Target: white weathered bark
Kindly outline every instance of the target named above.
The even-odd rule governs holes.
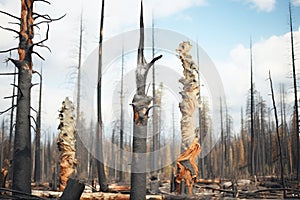
[[[180,60],[182,61],[183,71],[184,76],[179,80],[183,85],[183,89],[180,93],[182,97],[182,101],[179,105],[182,114],[181,125],[181,132],[182,136],[181,153],[177,159],[177,174],[176,178],[177,186],[177,192],[184,191],[184,188],[181,188],[181,181],[185,182],[184,183],[185,187],[188,187],[189,194],[192,194],[192,189],[195,182],[198,176],[198,168],[195,160],[197,156],[201,151],[201,147],[199,143],[198,135],[199,129],[195,127],[194,120],[195,122],[194,115],[195,111],[198,109],[199,89],[199,74],[198,67],[192,59],[192,57],[189,52],[193,46],[188,42],[181,42],[177,50]]]
[[[58,128],[60,131],[57,142],[59,151],[61,152],[60,155],[60,179],[59,190],[62,191],[66,186],[67,182],[69,178],[75,170],[75,166],[77,165],[77,161],[75,158],[75,141],[76,143],[75,134],[75,124],[74,107],[72,101],[70,101],[67,96],[66,99],[63,101],[59,116],[60,120],[60,124]]]
[[[196,131],[194,121],[194,114],[198,107],[199,92],[199,88],[198,67],[192,59],[192,57],[189,52],[193,46],[189,42],[185,41],[185,42],[180,43],[178,48],[176,51],[178,52],[180,60],[182,61],[183,71],[184,76],[179,80],[183,85],[183,91],[180,92],[183,100],[179,105],[182,114],[181,125],[182,141],[182,145],[181,152],[185,151],[190,146],[198,131]]]

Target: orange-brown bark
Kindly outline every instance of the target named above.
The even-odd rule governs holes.
[[[59,126],[60,132],[58,136],[58,140],[57,142],[59,151],[61,152],[60,157],[60,179],[59,190],[62,191],[64,190],[67,184],[69,177],[73,174],[75,170],[75,166],[77,165],[77,161],[75,158],[75,125],[74,108],[72,102],[67,98],[63,101],[62,106],[62,108],[60,112],[60,124]]]
[[[180,155],[179,156],[176,162],[177,166],[177,171],[178,169],[177,175],[175,180],[178,184],[176,190],[179,194],[180,190],[180,182],[183,180],[185,182],[185,186],[187,186],[189,191],[189,194],[192,194],[192,189],[198,175],[198,169],[197,164],[195,160],[198,154],[200,153],[201,149],[198,137],[196,137],[193,141],[190,147]]]

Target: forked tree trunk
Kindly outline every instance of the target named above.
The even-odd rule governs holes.
[[[75,158],[75,141],[76,143],[75,134],[75,124],[74,107],[72,102],[67,98],[63,101],[59,116],[60,120],[60,124],[58,128],[60,129],[60,132],[58,136],[58,140],[57,142],[59,151],[61,152],[60,155],[60,179],[59,190],[62,191],[64,190],[67,184],[69,177],[73,174],[75,170],[75,166],[77,165],[77,161]]]
[[[28,193],[31,193],[31,148],[30,115],[30,106],[31,98],[30,98],[32,83],[32,50],[33,44],[32,40],[34,36],[33,25],[34,21],[33,16],[33,6],[34,0],[21,0],[21,11],[19,39],[19,46],[18,48],[19,60],[14,60],[10,58],[8,59],[13,62],[18,69],[18,97],[17,106],[16,127],[14,141],[13,164],[13,174],[12,189]]]
[[[145,86],[147,75],[149,70],[156,60],[160,59],[162,56],[155,57],[150,63],[147,63],[144,56],[144,34],[143,11],[143,5],[141,1],[140,27],[140,40],[138,50],[137,62],[136,77],[136,83],[137,89],[132,102],[133,109],[134,115],[133,146],[133,153],[131,167],[131,186],[130,199],[135,200],[146,199],[146,146],[147,128],[149,105],[151,103],[152,97],[145,95]]]
[[[198,176],[198,168],[195,159],[201,150],[198,138],[198,134],[199,130],[195,129],[194,120],[195,122],[194,115],[195,111],[198,109],[199,85],[198,67],[192,59],[190,52],[192,45],[187,41],[179,44],[177,51],[179,55],[180,60],[182,61],[182,65],[184,69],[183,73],[184,77],[179,80],[183,85],[183,91],[180,92],[183,100],[179,105],[182,114],[181,123],[181,130],[182,138],[181,151],[182,153],[177,160],[178,173],[176,177],[177,187],[177,192],[185,190],[181,186],[180,182],[184,181],[184,185],[189,188],[189,192],[191,195],[193,185],[195,180]]]

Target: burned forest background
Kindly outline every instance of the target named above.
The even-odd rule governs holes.
[[[0,79],[5,78],[10,93],[0,93],[0,104],[10,105],[0,112],[0,184],[1,192],[10,192],[17,197],[21,192],[31,196],[33,190],[64,191],[68,179],[75,179],[89,187],[91,191],[108,192],[116,186],[123,186],[132,199],[138,199],[152,192],[158,194],[157,190],[153,189],[153,181],[159,181],[161,188],[166,184],[171,188],[164,190],[167,195],[174,194],[172,187],[176,173],[176,160],[192,144],[183,142],[181,115],[182,104],[188,99],[184,92],[191,84],[194,88],[193,113],[188,116],[194,132],[190,132],[198,138],[201,151],[196,158],[197,168],[197,177],[192,180],[203,184],[231,182],[233,186],[238,180],[248,180],[254,183],[265,180],[278,182],[277,188],[283,189],[285,198],[287,188],[299,196],[300,179],[299,100],[299,80],[298,76],[299,38],[294,36],[293,18],[297,15],[293,15],[291,3],[286,10],[289,20],[287,48],[286,53],[290,62],[284,67],[289,69],[288,82],[272,78],[272,71],[265,75],[266,79],[265,83],[269,89],[267,94],[256,81],[256,68],[255,61],[257,53],[252,47],[253,38],[249,37],[249,60],[242,66],[248,69],[248,90],[244,91],[245,95],[241,101],[243,105],[240,109],[240,121],[235,118],[236,114],[230,106],[226,97],[220,95],[218,103],[214,108],[218,110],[218,121],[214,120],[211,99],[203,88],[208,87],[201,76],[202,65],[197,46],[189,46],[193,51],[193,60],[187,67],[196,66],[186,80],[176,80],[182,99],[170,99],[170,89],[157,75],[160,61],[171,56],[157,47],[155,20],[144,22],[144,12],[151,12],[141,3],[139,18],[139,38],[135,38],[139,44],[133,53],[124,52],[124,44],[114,47],[123,53],[114,61],[113,72],[114,79],[107,81],[106,61],[104,57],[109,49],[102,46],[111,35],[106,35],[105,23],[106,17],[106,1],[102,0],[99,12],[99,30],[95,31],[97,48],[97,63],[94,67],[97,72],[97,85],[91,89],[85,89],[87,81],[84,61],[89,51],[85,47],[85,43],[91,38],[85,31],[84,12],[81,12],[75,30],[72,34],[76,35],[68,63],[66,85],[72,89],[73,97],[59,99],[55,96],[50,100],[58,102],[56,119],[58,131],[49,125],[43,115],[48,108],[43,95],[49,91],[43,82],[48,75],[43,70],[53,50],[47,43],[53,31],[52,24],[63,23],[65,13],[51,18],[47,13],[39,13],[35,11],[35,4],[42,4],[51,8],[51,2],[44,0],[21,0],[18,5],[21,9],[20,16],[0,9],[0,14],[10,18],[12,23],[0,25],[0,31],[7,31],[16,37],[16,46],[0,50],[1,58],[6,58],[1,65]],[[112,84],[114,88],[113,117],[106,118],[107,109],[102,102],[109,99],[106,95]],[[85,109],[87,93],[95,93],[95,116]],[[179,74],[187,73],[180,63],[186,64],[181,54],[175,50],[172,54],[179,64],[176,69],[180,69]],[[144,32],[147,28],[151,29],[151,48],[144,48]],[[126,152],[146,153],[141,156],[127,156]],[[135,168],[143,167],[144,173],[134,173]],[[62,175],[62,169],[67,170],[71,169],[68,175]],[[128,85],[136,87],[133,92],[128,90]],[[70,114],[63,113],[70,108]],[[137,71],[132,70],[132,62]],[[148,163],[140,163],[144,158]],[[213,127],[221,127],[216,131]],[[232,193],[236,194],[232,185]],[[69,117],[68,121],[63,120]]]

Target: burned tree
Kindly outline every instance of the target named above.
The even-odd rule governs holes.
[[[136,77],[136,85],[137,89],[133,99],[132,104],[134,114],[133,147],[133,153],[131,167],[131,188],[130,199],[146,199],[146,144],[147,130],[148,114],[151,107],[149,107],[152,100],[152,97],[146,95],[145,90],[147,74],[152,65],[159,59],[163,56],[161,55],[156,57],[149,63],[146,62],[144,55],[144,33],[143,10],[143,5],[141,1],[140,26],[140,39],[139,43],[137,60]]]
[[[77,161],[75,158],[75,141],[76,143],[75,134],[75,124],[74,107],[72,102],[67,97],[62,103],[62,107],[59,114],[60,122],[58,129],[60,129],[60,133],[59,133],[57,142],[58,148],[61,153],[60,154],[60,179],[59,190],[62,191],[64,190],[67,184],[67,182],[70,176],[74,173],[75,169],[74,167],[77,165]]]
[[[194,114],[198,107],[199,90],[198,75],[198,67],[192,59],[190,52],[192,45],[187,41],[181,43],[176,51],[178,52],[182,65],[184,69],[183,71],[184,77],[179,80],[183,85],[183,89],[180,93],[183,99],[181,103],[179,103],[180,110],[182,114],[181,123],[181,127],[182,139],[181,150],[182,154],[178,157],[177,162],[177,166],[178,170],[176,178],[177,185],[177,192],[181,191],[185,188],[181,188],[181,184],[182,180],[185,184],[185,186],[189,188],[189,193],[192,194],[192,188],[196,178],[198,177],[198,169],[197,165],[195,161],[196,156],[200,153],[201,149],[198,138],[198,134],[199,130],[195,128],[194,121]]]
[[[44,42],[48,40],[49,28],[49,23],[60,19],[63,17],[56,19],[51,19],[49,15],[39,14],[33,11],[34,3],[37,1],[44,3],[50,4],[50,2],[43,0],[21,0],[21,16],[18,17],[4,11],[0,11],[1,13],[10,17],[18,21],[11,24],[18,25],[21,29],[18,31],[13,29],[0,26],[2,29],[13,32],[19,37],[19,45],[17,47],[2,51],[0,53],[4,53],[17,50],[19,55],[19,59],[7,58],[7,62],[11,61],[18,70],[18,85],[14,86],[18,88],[17,101],[17,108],[16,123],[14,143],[13,162],[13,172],[12,189],[28,193],[31,193],[31,139],[30,126],[31,128],[30,119],[30,105],[31,99],[30,97],[32,85],[32,75],[33,71],[32,54],[34,54],[44,60],[44,58],[37,52],[32,49],[35,47],[43,47],[49,49],[49,47],[45,46]],[[47,24],[47,30],[45,39],[35,43],[33,41],[34,35],[34,27],[38,27],[43,24]],[[15,105],[11,106],[15,108]]]

